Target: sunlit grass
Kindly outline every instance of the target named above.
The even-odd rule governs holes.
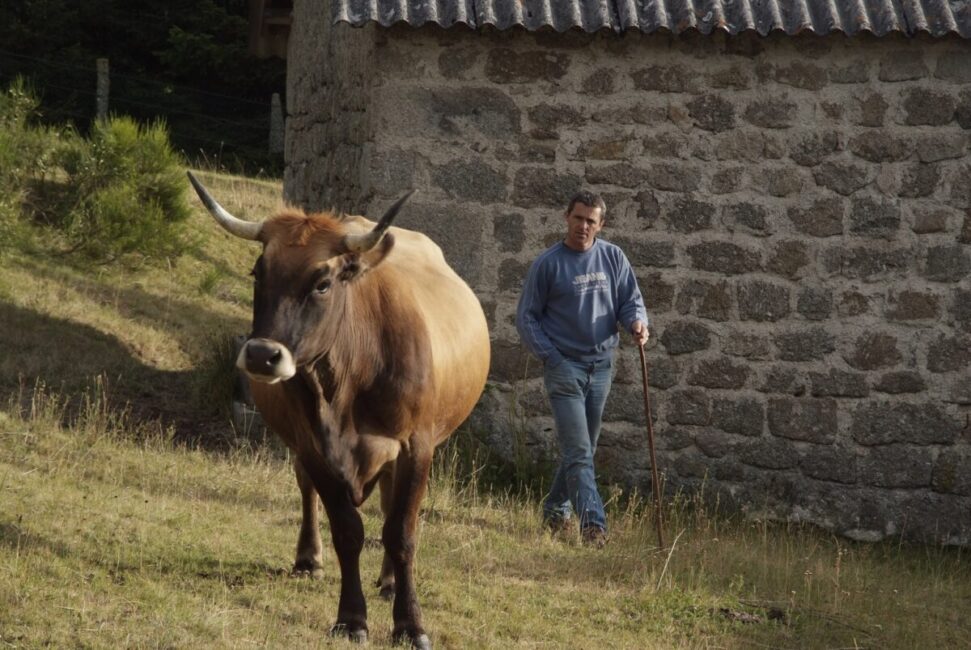
[[[427,626],[438,648],[552,648],[969,647],[971,630],[965,616],[971,592],[969,562],[961,550],[888,544],[858,545],[810,528],[713,517],[693,499],[676,499],[665,511],[671,548],[657,549],[651,507],[634,499],[612,509],[611,542],[601,552],[582,546],[577,539],[551,539],[540,527],[536,498],[485,492],[453,451],[440,457],[421,518],[418,577]],[[297,493],[286,454],[245,445],[219,454],[176,444],[164,427],[134,424],[106,407],[95,385],[78,416],[65,427],[61,400],[37,387],[22,410],[11,405],[0,414],[0,642],[11,646],[176,647],[343,647],[326,636],[338,603],[336,561],[328,548],[327,578],[312,582],[288,577],[298,520]],[[391,610],[369,587],[372,646],[390,643]],[[369,542],[361,560],[368,584],[380,569],[381,547]],[[381,522],[375,499],[363,508],[367,538],[378,540]]]

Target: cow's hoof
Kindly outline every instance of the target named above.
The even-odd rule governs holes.
[[[383,585],[379,584],[379,595],[383,600],[390,601],[394,599],[395,593],[395,588],[394,584],[387,585]]]
[[[295,563],[291,571],[291,577],[301,578],[320,579],[324,576],[324,568],[319,564],[301,561]]]
[[[431,650],[432,646],[431,642],[428,636],[423,633],[413,636],[407,632],[393,633],[392,641],[394,645],[406,645],[413,649],[422,650]]]
[[[331,628],[330,635],[337,638],[345,638],[354,643],[362,644],[367,643],[368,637],[368,632],[367,628],[350,628],[347,624],[341,623],[337,623]]]

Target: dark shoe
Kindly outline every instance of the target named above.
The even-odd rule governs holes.
[[[544,526],[554,538],[568,535],[572,533],[575,529],[572,518],[555,517],[555,518],[544,519]]]
[[[608,538],[604,529],[594,526],[589,526],[591,527],[584,528],[581,533],[581,539],[584,545],[591,546],[598,549],[602,548],[607,544]]]

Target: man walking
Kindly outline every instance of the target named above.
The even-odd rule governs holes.
[[[631,265],[620,248],[597,237],[604,225],[606,207],[602,197],[584,190],[572,198],[565,213],[566,238],[545,251],[534,261],[528,273],[517,310],[517,328],[525,345],[544,363],[544,381],[553,414],[561,459],[543,508],[545,522],[554,532],[568,527],[572,509],[578,516],[582,541],[601,548],[607,541],[604,507],[596,485],[594,458],[601,427],[603,407],[610,389],[614,351],[619,341],[617,323],[632,334],[638,346],[648,341],[647,313]]]

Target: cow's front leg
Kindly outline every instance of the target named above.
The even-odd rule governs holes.
[[[409,642],[413,648],[430,649],[431,643],[423,628],[421,612],[417,597],[413,574],[413,568],[416,544],[416,530],[419,507],[427,489],[433,449],[419,442],[415,436],[411,447],[398,458],[395,470],[393,497],[390,512],[383,529],[383,541],[386,553],[393,565],[395,581],[395,593],[393,607],[393,618],[394,622],[393,639],[395,643]]]
[[[341,589],[336,622],[331,631],[334,636],[345,636],[356,642],[366,642],[368,634],[366,604],[361,583],[359,561],[364,542],[364,529],[363,522],[346,485],[332,479],[325,473],[312,471],[311,476],[326,510],[330,525],[333,543],[341,572]]]
[[[323,548],[319,529],[320,503],[316,488],[299,461],[294,460],[294,469],[302,500],[302,520],[296,548],[296,556],[292,572],[296,576],[309,576],[315,578],[323,577]]]
[[[385,547],[380,575],[376,583],[381,599],[390,600],[395,596],[395,585],[394,566],[389,553]],[[393,506],[394,482],[394,464],[382,473],[379,480],[381,509],[386,522]]]

